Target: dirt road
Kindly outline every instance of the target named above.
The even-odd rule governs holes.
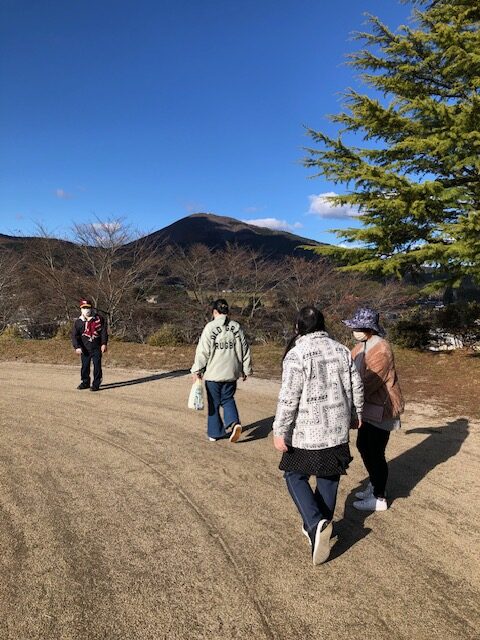
[[[137,640],[218,638],[257,639],[461,639],[478,638],[480,593],[478,500],[480,484],[478,466],[480,454],[479,427],[465,416],[440,416],[432,406],[410,404],[401,432],[392,436],[389,447],[391,508],[385,513],[366,515],[351,508],[352,497],[365,475],[358,453],[340,488],[335,529],[339,539],[327,564],[313,568],[299,518],[284,487],[269,433],[279,384],[253,379],[241,384],[237,396],[246,431],[240,443],[210,443],[205,439],[204,416],[185,409],[190,382],[181,371],[163,374],[107,368],[103,389],[97,394],[77,390],[78,368],[16,363],[2,366],[0,401],[0,638],[12,640]]]

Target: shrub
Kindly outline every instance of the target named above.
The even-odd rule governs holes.
[[[177,346],[183,344],[185,341],[181,331],[176,325],[170,324],[164,324],[148,338],[147,343],[151,346],[161,347],[166,346]]]
[[[23,335],[20,329],[15,325],[7,325],[4,330],[0,334],[0,339],[5,340],[18,340],[23,338]]]
[[[71,338],[72,328],[72,323],[65,323],[67,322],[60,324],[58,328],[54,337],[56,339],[62,340],[69,339]]]
[[[480,304],[476,302],[462,302],[464,301],[450,304],[441,309],[436,312],[436,323],[440,328],[456,331],[454,330],[473,329],[480,318]]]
[[[472,346],[477,345],[480,341],[480,304],[477,302],[466,302],[462,301],[448,305],[443,308],[438,310],[435,315],[435,323],[437,327],[450,332],[459,337],[465,346]]]
[[[389,327],[388,336],[393,343],[399,346],[407,348],[415,348],[419,349],[427,346],[430,339],[430,332],[432,328],[432,323],[429,318],[415,311],[413,314],[402,318]]]

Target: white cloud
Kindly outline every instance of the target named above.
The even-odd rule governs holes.
[[[62,199],[72,199],[73,197],[73,195],[72,194],[65,191],[64,189],[59,188],[55,190],[55,194],[57,198]]]
[[[243,220],[243,222],[251,225],[268,228],[273,230],[286,231],[291,231],[302,228],[304,226],[298,222],[291,224],[284,220],[280,220],[276,218],[258,218],[260,219],[247,220]]]
[[[336,206],[327,198],[338,195],[334,192],[325,192],[315,195],[315,194],[308,196],[310,204],[308,213],[324,218],[330,218],[343,219],[352,217],[358,215],[358,210],[355,206],[347,205]]]

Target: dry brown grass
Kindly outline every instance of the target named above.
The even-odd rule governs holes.
[[[480,357],[461,351],[446,353],[420,352],[396,348],[395,352],[400,380],[407,400],[421,402],[436,403],[440,410],[477,418],[480,414],[480,403],[478,399],[478,385],[480,381]],[[193,361],[195,346],[157,347],[141,344],[112,341],[104,361],[105,366],[131,368],[150,370],[168,370],[189,369]],[[69,342],[61,339],[43,340],[27,340],[1,339],[0,344],[0,360],[57,364],[78,364],[78,359]],[[278,345],[262,345],[253,347],[254,371],[259,377],[279,379],[281,374],[281,360],[283,349]]]

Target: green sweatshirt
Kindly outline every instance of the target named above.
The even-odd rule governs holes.
[[[250,349],[242,329],[237,322],[230,320],[224,315],[220,315],[205,326],[197,346],[194,364],[191,369],[191,373],[201,373],[205,380],[216,381],[235,381],[244,375],[248,376],[252,374]]]

